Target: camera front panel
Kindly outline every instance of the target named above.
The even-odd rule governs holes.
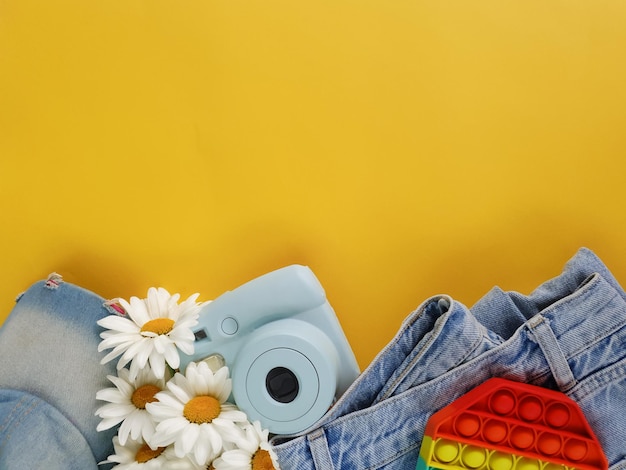
[[[250,420],[260,420],[263,426],[275,434],[291,434],[304,430],[321,418],[332,404],[336,393],[338,368],[338,358],[336,350],[329,339],[322,331],[308,323],[297,320],[287,319],[268,324],[256,331],[239,353],[233,368],[233,396],[239,408],[246,412]]]

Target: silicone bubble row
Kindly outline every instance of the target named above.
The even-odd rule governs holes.
[[[545,402],[535,395],[524,395],[517,397],[515,393],[509,389],[504,388],[496,391],[488,398],[488,406],[491,412],[500,416],[513,417],[528,423],[539,423],[552,428],[561,429],[567,427],[570,423],[572,419],[572,410],[564,403],[556,401],[549,401]]]
[[[588,455],[590,451],[589,442],[576,437],[560,435],[544,427],[540,429],[514,422],[508,422],[503,419],[496,418],[490,418],[466,412],[459,415],[452,424],[458,436],[483,442],[488,446],[495,445],[526,453],[533,453],[547,457],[556,457],[566,461],[577,462],[583,461]]]
[[[575,470],[572,468],[564,465],[547,462],[537,459],[479,447],[475,446],[462,444],[451,440],[439,439],[434,446],[430,466],[437,469],[460,468],[471,470]]]

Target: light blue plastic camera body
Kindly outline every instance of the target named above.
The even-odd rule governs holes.
[[[182,355],[181,370],[185,369],[189,362],[222,358],[229,368],[233,383],[232,397],[239,408],[246,412],[250,421],[259,420],[264,428],[275,434],[294,434],[308,428],[324,415],[335,399],[342,395],[360,373],[357,362],[333,309],[327,301],[324,290],[312,271],[306,266],[292,265],[264,275],[220,296],[201,310],[195,333],[195,348],[193,356]]]

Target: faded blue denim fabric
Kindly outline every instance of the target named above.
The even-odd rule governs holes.
[[[105,300],[88,291],[70,284],[51,279],[34,284],[19,300],[0,330],[0,470],[62,469],[67,470],[92,470],[111,467],[96,465],[113,453],[111,440],[116,430],[100,433],[95,430],[99,420],[94,414],[100,403],[95,398],[97,391],[111,385],[106,378],[107,373],[115,375],[115,364],[100,365],[101,354],[97,351],[100,329],[95,322],[110,313],[103,305]]]
[[[397,335],[386,347],[321,421],[299,436],[274,438],[273,446],[283,470],[408,470],[415,468],[426,422],[432,414],[491,377],[501,377],[563,391],[579,404],[599,439],[608,458],[611,470],[626,469],[626,295],[609,271],[591,251],[582,248],[566,265],[561,275],[543,284],[528,296],[495,288],[470,309],[447,296],[437,296],[426,301],[406,319]]]

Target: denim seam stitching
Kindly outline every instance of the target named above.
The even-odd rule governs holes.
[[[590,276],[593,276],[591,280],[578,288],[573,292],[560,298],[542,309],[541,313],[544,313],[552,308],[559,309],[573,302],[579,301],[579,297],[582,297],[584,301],[590,296],[595,294],[596,289],[601,286],[597,285],[602,281],[605,281],[601,274],[595,273]],[[609,284],[612,290],[616,290],[610,284]]]
[[[23,422],[26,417],[34,410],[38,407],[37,400],[32,400],[32,402],[28,408],[24,412],[19,414],[17,420],[12,421],[11,425],[13,428]],[[12,431],[8,431],[2,441],[2,448],[9,441],[12,435]],[[18,411],[15,408],[11,413],[12,415],[14,411]],[[26,402],[29,400],[25,397],[24,400]]]
[[[566,392],[574,387],[578,383],[559,344],[559,342],[550,326],[550,322],[542,315],[538,315],[529,320],[528,325],[529,331],[534,338],[547,362],[552,375],[562,392]]]
[[[540,312],[541,315],[555,321],[558,315],[571,309],[571,305],[585,301],[591,296],[596,295],[597,285],[603,279],[602,276],[596,273],[597,277],[573,293],[568,296],[558,300]],[[573,351],[568,358],[578,354],[594,344],[600,341],[613,332],[624,326],[624,321],[617,325],[612,325],[609,329],[598,332],[591,338],[593,339],[577,350]],[[604,303],[596,308],[594,313],[603,309],[607,304],[611,302],[617,297],[620,299],[623,298],[615,291],[613,296],[605,300]]]
[[[378,396],[374,403],[374,404],[385,400],[391,396],[398,386],[414,368],[416,363],[429,351],[430,347],[439,336],[444,328],[440,325],[436,333],[433,329],[432,333],[423,346],[419,351],[417,351],[412,360],[407,364],[402,373],[397,376],[388,386],[386,383],[382,390],[387,389],[383,394]]]
[[[373,466],[368,467],[363,470],[374,470],[379,469],[383,466],[398,459],[399,457],[408,453],[421,446],[421,441],[416,441],[416,442],[395,453],[391,456],[378,463]]]
[[[416,353],[411,361],[406,366],[401,374],[396,377],[390,384],[385,386],[386,392],[381,395],[379,395],[373,404],[383,401],[393,395],[399,384],[406,379],[410,372],[414,370],[416,362],[422,359],[428,352],[433,343],[439,338],[448,323],[449,317],[448,317],[445,322],[438,326],[437,330],[431,330],[431,335],[421,349]],[[456,361],[451,370],[463,363],[480,344],[482,340],[482,331],[468,347],[464,355]]]
[[[617,380],[626,378],[626,355],[613,364],[594,373],[578,383],[579,384],[568,392],[568,395],[573,398],[575,397],[576,401],[581,401],[586,398],[593,395],[598,392],[600,388],[605,386]]]
[[[376,363],[378,359],[388,354],[392,349],[392,343],[396,343],[398,339],[404,337],[405,334],[412,329],[417,321],[422,318],[426,308],[437,296],[425,300],[420,306],[411,312],[407,319],[402,323],[401,327],[390,343],[386,345],[383,349],[372,362],[372,364]],[[358,382],[363,381],[366,375],[370,370],[369,366],[354,383],[349,388],[340,399],[342,401],[346,400],[351,389],[356,388]],[[380,401],[380,391],[373,400],[372,405]],[[381,391],[385,389],[387,384],[384,384]]]
[[[567,357],[570,358],[574,357],[598,343],[622,328],[626,325],[626,321],[622,321],[604,330],[598,332],[588,341],[581,347],[572,351]],[[598,308],[596,312],[601,310],[606,304]],[[607,304],[617,296],[617,295],[607,301]]]
[[[447,371],[432,379],[417,385],[411,387],[411,389],[430,383],[434,380],[438,380],[439,378],[444,376],[449,373],[453,373],[458,370],[459,367],[462,367],[470,362],[466,362],[466,360],[477,347],[481,344],[482,338],[481,336],[478,336],[475,341],[471,344],[466,353],[460,360],[456,362],[454,366]],[[497,348],[494,348],[476,357],[477,360],[481,359],[486,354],[490,352],[495,350]],[[428,351],[421,350],[419,355],[416,355],[416,359],[419,357],[423,357]],[[433,338],[433,342],[438,336],[438,335]],[[391,398],[390,396],[386,396],[385,399]],[[505,345],[507,343],[501,343],[501,345]],[[411,365],[413,365],[414,361],[411,361]]]
[[[27,401],[30,398],[26,396],[22,396],[12,409],[7,415],[5,419],[1,425],[0,426],[0,432],[4,432],[5,429],[10,425],[10,421],[11,421],[14,415],[17,415],[17,411],[23,406],[22,403]]]
[[[307,435],[307,439],[314,466],[321,470],[325,470],[327,469],[326,465],[330,465],[330,470],[335,467],[334,466],[324,428],[320,428],[315,431]]]

